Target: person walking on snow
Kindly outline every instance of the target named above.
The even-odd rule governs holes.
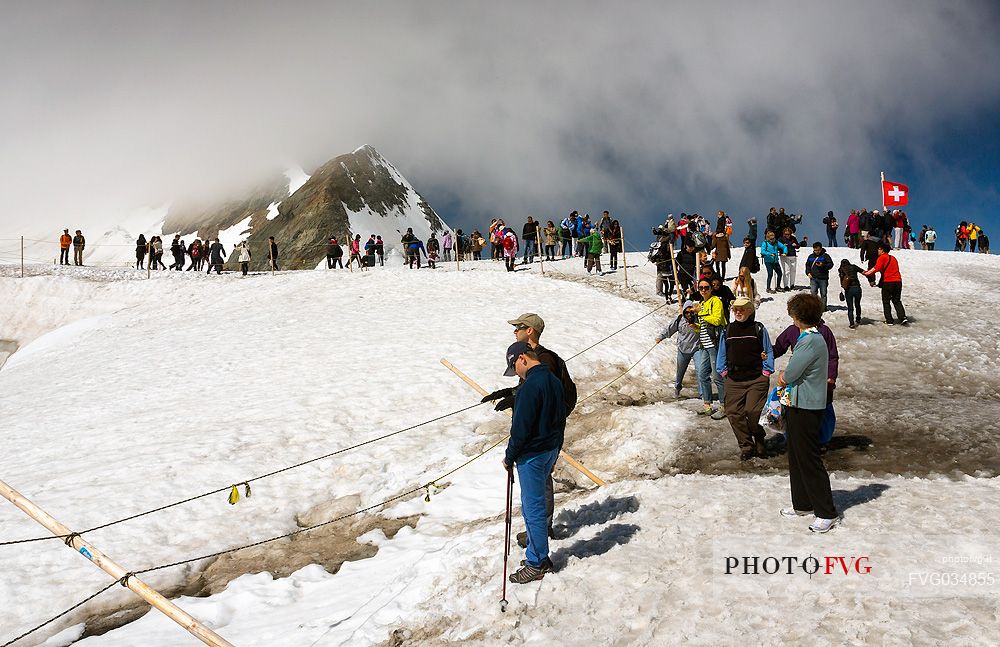
[[[567,415],[562,382],[539,360],[537,352],[525,342],[515,342],[507,350],[507,373],[514,371],[522,381],[514,400],[510,437],[502,464],[506,472],[511,472],[516,466],[521,494],[521,506],[527,534],[527,544],[523,566],[509,577],[510,583],[521,584],[542,579],[553,567],[549,554],[545,488],[563,443]]]
[[[821,446],[825,446],[831,439],[835,429],[836,417],[833,405],[833,399],[839,372],[839,356],[837,344],[834,333],[821,318],[816,328],[826,343],[828,355],[827,390],[826,407],[822,416],[820,439]],[[780,357],[790,350],[794,351],[801,331],[793,324],[784,330],[774,342],[774,358]]]
[[[741,462],[755,457],[766,458],[765,433],[758,421],[768,397],[771,375],[774,370],[774,355],[768,333],[763,324],[755,321],[753,304],[748,297],[739,297],[733,301],[732,308],[733,319],[720,334],[717,361],[718,373],[724,378],[725,390],[724,410],[737,440]]]
[[[508,227],[503,232],[501,240],[506,269],[509,273],[515,271],[515,266],[518,249],[518,240],[514,230]]]
[[[882,299],[885,322],[888,326],[894,325],[890,304],[894,307],[900,324],[904,326],[909,325],[901,299],[902,281],[898,260],[890,254],[891,246],[887,243],[882,243],[879,249],[879,255],[872,268],[863,273],[870,277],[879,272],[881,276],[879,283],[882,293]]]
[[[248,241],[242,241],[238,248],[239,255],[237,259],[240,265],[242,276],[247,276],[249,264],[252,258],[252,255],[250,250]]]
[[[720,332],[727,322],[721,299],[713,295],[710,280],[701,279],[698,284],[698,290],[702,300],[698,314],[699,349],[695,358],[704,406],[699,415],[711,415],[712,419],[720,420],[726,417],[724,406],[725,399],[723,378],[716,370],[718,353],[717,349]],[[717,389],[720,406],[718,410],[713,410],[713,381]]]
[[[861,307],[862,290],[859,275],[865,271],[847,259],[843,259],[838,270],[841,286],[844,291],[844,299],[847,305],[849,324],[849,329],[855,329],[862,323]]]
[[[218,238],[215,238],[210,248],[210,265],[207,273],[211,273],[212,269],[214,268],[217,274],[220,275],[226,255],[226,251]]]
[[[829,272],[834,266],[832,259],[819,242],[813,243],[813,252],[807,258],[805,266],[806,275],[810,278],[810,284],[811,292],[814,296],[818,293],[826,311],[827,306],[827,298],[829,278]]]
[[[827,216],[821,221],[826,227],[826,231],[829,247],[837,247],[836,237],[839,224],[832,211],[828,211]]]
[[[782,272],[779,262],[779,254],[787,253],[787,249],[784,244],[777,240],[774,231],[769,230],[765,234],[765,239],[761,244],[760,248],[761,256],[767,269],[766,292],[772,294],[776,292],[781,288]],[[775,289],[771,288],[772,275],[776,275],[775,282]]]
[[[342,260],[343,250],[339,244],[335,236],[331,236],[328,240],[327,255],[327,259],[328,269],[334,269],[334,267],[339,265],[342,270],[344,267]]]
[[[441,245],[443,249],[443,261],[448,262],[452,260],[453,237],[451,232],[446,230],[441,239]]]
[[[349,269],[353,262],[357,262],[358,268],[363,269],[361,254],[361,249],[360,234],[356,234],[349,244],[349,248],[350,252],[347,267]]]
[[[677,334],[677,344],[676,369],[674,387],[674,395],[678,400],[681,396],[682,382],[687,370],[699,347],[699,335],[696,327],[697,319],[697,309],[693,301],[685,301],[682,312],[670,324],[659,333],[655,339],[657,344]]]

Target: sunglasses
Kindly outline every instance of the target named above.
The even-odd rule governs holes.
[[[710,288],[712,287],[705,285],[707,286],[699,286],[699,291],[708,290],[712,289]]]
[[[519,325],[515,326],[514,330],[517,331],[527,330],[531,326]]]

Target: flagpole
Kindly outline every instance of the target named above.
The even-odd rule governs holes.
[[[884,189],[882,184],[880,184],[880,189],[883,199],[885,194]],[[881,182],[884,183],[885,179],[885,174],[883,170],[881,173]],[[886,206],[883,200],[883,215],[885,214]]]

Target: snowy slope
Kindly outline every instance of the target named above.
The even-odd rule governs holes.
[[[509,613],[498,612],[503,496],[499,449],[448,478],[428,504],[419,495],[368,515],[410,522],[391,537],[354,523],[330,529],[329,544],[358,540],[378,546],[374,556],[347,563],[334,575],[313,564],[280,576],[244,575],[210,598],[181,598],[180,604],[238,645],[420,644],[460,641],[478,644],[744,644],[749,630],[759,644],[813,640],[819,644],[907,644],[946,641],[968,644],[997,630],[996,587],[957,591],[903,583],[902,576],[959,554],[1000,556],[989,513],[997,496],[1000,340],[985,317],[955,321],[954,312],[974,299],[986,312],[1000,303],[996,290],[983,290],[999,268],[994,257],[904,251],[899,254],[913,326],[905,330],[872,324],[850,332],[840,310],[827,319],[840,339],[842,364],[837,410],[846,432],[870,425],[911,430],[905,443],[871,432],[876,444],[848,461],[832,452],[827,461],[850,467],[832,475],[846,525],[821,538],[775,515],[788,498],[781,457],[764,466],[730,467],[735,447],[728,425],[694,417],[691,402],[666,400],[673,374],[673,345],[665,342],[605,393],[583,403],[571,421],[566,449],[612,483],[598,492],[566,467],[556,477],[575,486],[556,501],[570,536],[552,543],[560,570],[539,583],[509,590]],[[393,263],[374,272],[301,272],[246,278],[163,273],[146,282],[140,273],[94,270],[45,272],[22,281],[1,267],[0,298],[18,306],[0,322],[0,336],[22,343],[0,373],[6,451],[0,458],[1,477],[73,527],[82,528],[221,486],[473,404],[477,398],[437,360],[446,357],[489,389],[510,383],[500,375],[511,316],[534,309],[547,319],[544,341],[568,357],[655,308],[650,267],[630,254],[630,290],[622,287],[622,273],[587,278],[575,259],[508,274],[491,261],[410,272]],[[94,533],[90,540],[134,569],[182,559],[286,532],[376,502],[425,482],[503,437],[506,419],[483,407],[255,484],[253,497],[229,507],[223,494]],[[11,637],[105,585],[105,576],[56,541],[0,548],[7,575],[0,584],[0,599],[19,601],[0,608],[0,638]],[[870,579],[728,578],[719,571],[726,555],[853,555],[870,554],[876,575]],[[649,317],[569,363],[583,397],[641,359],[670,315]],[[189,645],[182,630],[153,613],[120,629],[81,641],[87,645]],[[56,645],[80,636],[82,621],[130,602],[131,594],[117,587],[38,636],[68,628]],[[206,563],[150,573],[153,585],[174,593],[193,585]],[[248,573],[298,549],[286,539],[225,567]],[[1,540],[45,533],[10,506],[0,506]],[[774,335],[788,323],[782,294],[762,305],[760,316]],[[940,412],[974,401],[981,415],[952,421]],[[865,289],[865,317],[877,319],[877,291]],[[701,472],[658,478],[690,463]]]

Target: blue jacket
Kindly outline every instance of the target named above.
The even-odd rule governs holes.
[[[779,251],[786,254],[788,253],[786,246],[781,242],[776,240],[773,244],[766,240],[764,240],[761,244],[760,248],[762,257],[766,262],[777,263]]]
[[[790,403],[793,407],[812,410],[825,410],[827,403],[827,386],[829,354],[827,344],[822,335],[817,332],[803,333],[799,335],[793,354],[784,371],[784,378],[789,387]]]
[[[509,466],[525,462],[542,453],[561,447],[564,439],[565,423],[567,417],[563,384],[543,363],[532,368],[528,371],[522,384],[518,387],[515,398],[510,438],[507,447],[504,461]]]
[[[761,338],[763,349],[767,356],[766,360],[762,360],[762,374],[765,372],[769,375],[774,373],[774,353],[767,329],[764,327],[761,332]],[[717,372],[721,375],[723,372],[728,370],[728,359],[726,342],[727,330],[725,326],[720,333],[719,345],[717,357]]]

